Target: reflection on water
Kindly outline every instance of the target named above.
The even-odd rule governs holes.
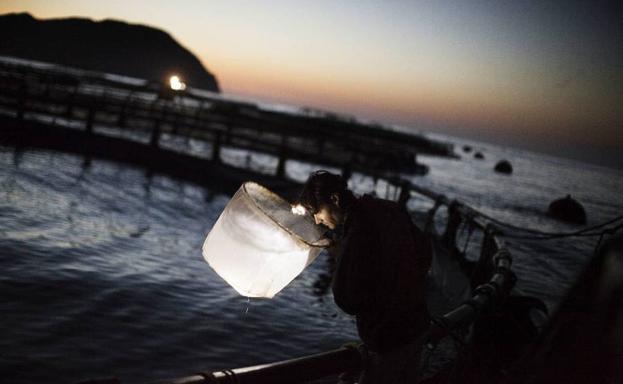
[[[0,264],[4,272],[0,278],[1,301],[0,348],[0,373],[11,382],[30,382],[43,379],[53,382],[69,382],[94,377],[117,375],[126,382],[143,382],[202,370],[254,364],[327,350],[356,337],[349,318],[345,317],[338,322],[323,313],[337,314],[331,299],[319,304],[311,288],[320,267],[313,265],[274,300],[255,300],[249,304],[213,273],[201,255],[201,243],[230,197],[210,190],[132,167],[56,153],[4,149],[0,154]]]

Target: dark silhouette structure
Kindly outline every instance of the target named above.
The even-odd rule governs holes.
[[[134,25],[119,21],[107,20],[97,22],[82,18],[39,20],[26,13],[0,15],[0,55],[13,56],[28,59],[48,62],[85,69],[136,77],[163,83],[173,73],[179,73],[189,86],[218,92],[219,88],[216,77],[206,70],[196,57],[164,31],[151,27],[140,25]]]
[[[623,328],[623,237],[619,236],[605,244],[587,266],[584,272],[570,290],[567,296],[527,354],[523,364],[519,365],[504,383],[509,384],[528,383],[532,384],[559,383],[623,383],[623,340],[621,332]]]
[[[513,170],[511,163],[507,160],[501,160],[496,164],[495,169],[494,167],[495,172],[506,174],[512,174]]]
[[[586,224],[586,213],[583,206],[569,195],[564,198],[561,198],[551,202],[548,208],[548,214],[555,219],[577,224]]]

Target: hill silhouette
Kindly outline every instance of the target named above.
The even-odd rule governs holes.
[[[37,60],[75,67],[159,81],[165,81],[171,73],[179,73],[190,86],[219,92],[219,88],[215,76],[206,70],[196,57],[172,38],[168,33],[155,28],[112,20],[95,21],[83,18],[74,18],[39,20],[26,13],[0,15],[0,55],[14,56],[27,59]]]

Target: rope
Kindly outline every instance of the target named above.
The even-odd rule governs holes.
[[[586,237],[601,236],[604,231],[609,234],[613,234],[620,229],[623,225],[622,223],[613,228],[609,228],[603,231],[595,232],[597,230],[619,221],[623,220],[623,215],[618,216],[608,221],[573,232],[548,232],[530,228],[521,227],[499,220],[472,207],[459,202],[458,204],[474,215],[481,217],[499,226],[515,230],[519,232],[530,233],[538,236],[536,239],[541,240],[565,237]],[[504,237],[516,239],[535,239],[534,236],[520,235],[515,235],[503,234]],[[442,203],[442,200],[446,200],[445,195],[437,195],[435,199],[435,206],[432,211],[433,213],[436,211],[437,205]],[[411,189],[418,193],[426,195],[430,195],[429,191],[418,188],[412,185]]]
[[[608,221],[573,232],[548,232],[530,228],[520,227],[502,221],[484,213],[471,207],[467,207],[474,211],[477,215],[501,226],[513,229],[518,231],[531,233],[542,236],[549,236],[562,237],[583,235],[586,232],[590,232],[621,220],[623,220],[623,215],[618,216]],[[588,236],[594,236],[599,235],[599,233],[593,233]]]
[[[519,239],[547,240],[551,239],[569,237],[588,237],[601,236],[605,234],[614,234],[623,227],[623,221],[616,226],[610,228],[606,228],[597,232],[593,232],[596,230],[602,228],[619,220],[623,219],[623,215],[610,221],[591,227],[586,228],[575,232],[559,233],[543,232],[540,234],[535,234],[534,236],[505,234],[503,235],[508,238]]]
[[[600,236],[603,232],[607,232],[613,234],[623,226],[623,222],[615,227],[606,229],[602,231],[596,232],[594,231],[623,220],[623,214],[605,222],[571,232],[548,232],[529,228],[521,227],[502,221],[473,208],[463,205],[467,208],[475,213],[476,215],[481,217],[502,227],[510,228],[517,231],[530,233],[537,236],[503,234],[504,237],[518,239],[549,239],[567,237],[587,237]]]
[[[596,254],[599,249],[600,246],[605,234],[605,232],[601,234],[598,240],[594,249],[594,254]]]
[[[478,216],[496,225],[529,234],[530,235],[518,235],[499,233],[506,238],[512,239],[535,240],[549,240],[558,238],[573,237],[592,237],[599,236],[592,254],[596,254],[603,240],[606,235],[613,235],[623,227],[623,215],[620,215],[610,220],[572,232],[548,232],[535,229],[516,226],[497,219],[463,203],[457,202],[461,207],[466,209],[467,216],[461,228],[461,236],[464,232],[468,223]],[[435,206],[430,211],[425,230],[429,229],[430,222],[442,200],[445,200],[445,196],[441,195],[435,199]],[[473,229],[470,225],[470,230],[464,246],[463,254],[465,254]],[[620,221],[621,222],[610,228],[605,227]],[[423,193],[420,191],[416,190],[416,192]]]

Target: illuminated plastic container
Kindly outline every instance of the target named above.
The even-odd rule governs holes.
[[[290,204],[269,190],[253,182],[248,182],[243,184],[230,201],[209,233],[203,245],[203,256],[212,268],[240,294],[245,296],[271,298],[285,287],[309,265],[318,255],[321,249],[313,244],[322,236],[319,229],[312,221],[310,216],[293,214]]]

